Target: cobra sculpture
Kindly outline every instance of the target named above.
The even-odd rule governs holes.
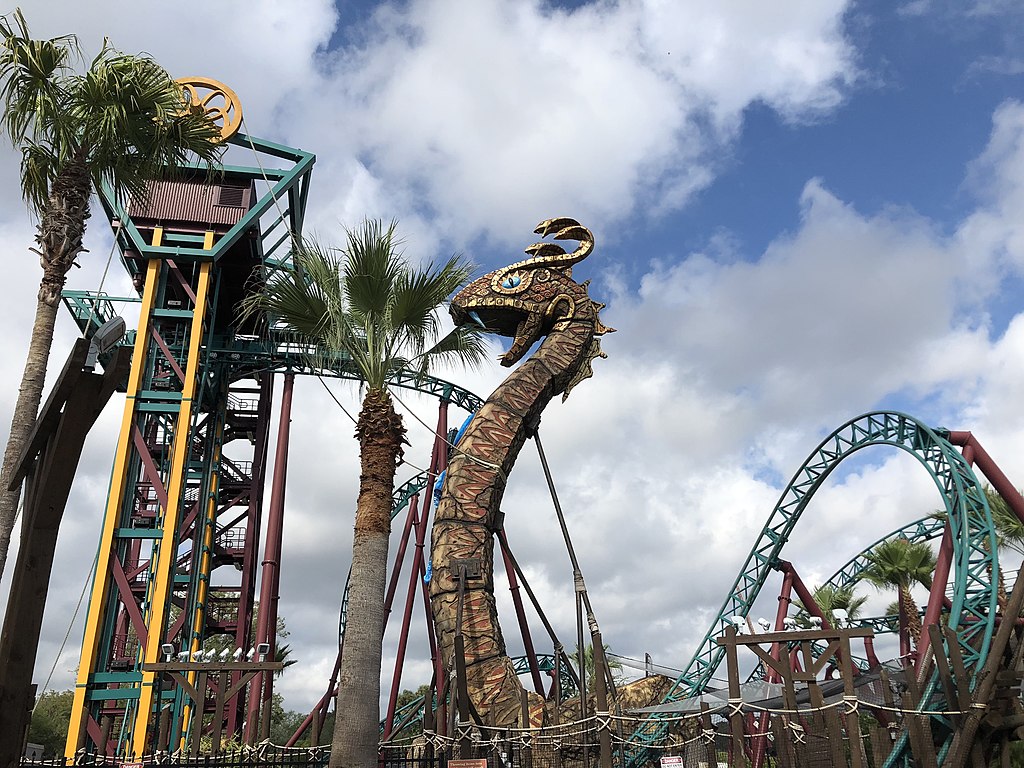
[[[594,243],[592,232],[571,218],[556,218],[543,221],[534,232],[557,240],[577,240],[579,246],[569,253],[553,241],[537,243],[525,249],[530,257],[488,274],[466,287],[452,301],[451,312],[456,324],[474,322],[494,333],[513,338],[510,349],[499,359],[504,366],[515,365],[537,341],[544,339],[532,355],[509,375],[479,409],[450,460],[432,531],[430,596],[440,651],[451,669],[455,646],[460,562],[475,561],[480,564],[480,578],[465,582],[462,626],[469,697],[480,716],[500,727],[515,724],[520,718],[523,694],[527,694],[530,726],[540,726],[544,720],[544,701],[537,693],[525,692],[507,655],[493,596],[493,535],[502,525],[501,503],[509,474],[530,430],[552,398],[561,393],[564,399],[579,382],[592,375],[591,360],[606,356],[600,348],[599,337],[614,330],[601,324],[598,312],[605,306],[588,298],[588,281],[579,284],[572,279],[572,268],[591,253]]]

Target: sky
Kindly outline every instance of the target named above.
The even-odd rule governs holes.
[[[611,651],[681,669],[693,654],[786,484],[823,437],[849,419],[873,409],[905,411],[932,425],[972,431],[1014,483],[1024,486],[1024,415],[1018,406],[1024,380],[1024,7],[1013,0],[795,0],[785,3],[635,0],[563,3],[432,0],[393,3],[247,0],[157,2],[31,0],[22,6],[34,35],[76,33],[89,56],[107,35],[122,50],[150,52],[175,76],[203,75],[230,84],[243,103],[246,133],[316,153],[306,231],[333,243],[365,217],[399,220],[408,258],[424,262],[460,251],[486,271],[517,261],[543,218],[572,215],[595,232],[595,252],[574,270],[617,332],[605,338],[594,376],[546,410],[540,433],[597,616]],[[280,605],[296,662],[279,681],[288,709],[307,710],[322,694],[335,657],[338,607],[348,565],[358,467],[352,425],[313,378],[296,386]],[[808,584],[819,583],[874,540],[942,505],[928,474],[906,454],[871,448],[816,493],[784,553]],[[77,668],[84,605],[72,620],[91,569],[123,400],[115,397],[90,436],[63,525],[35,676],[41,687],[68,688]],[[528,444],[511,476],[503,506],[510,543],[566,645],[574,644],[572,574],[535,453]],[[16,152],[0,149],[0,234],[12,291],[0,306],[6,381],[0,388],[0,415],[12,412],[40,272],[31,253],[33,222],[19,196]],[[67,287],[126,295],[131,288],[116,261],[102,280],[112,240],[97,208],[80,270],[73,270]],[[443,375],[485,397],[508,372],[495,363],[475,372],[449,371]],[[415,688],[430,677],[418,626],[403,687]],[[426,465],[431,433],[410,415],[409,464]],[[77,331],[69,315],[61,314],[51,368],[58,369]],[[432,425],[437,406],[424,397],[399,393],[406,405]],[[359,394],[349,382],[327,384],[351,411]],[[769,582],[755,615],[773,614],[778,581]],[[391,677],[397,626],[385,638],[385,677]],[[515,621],[505,592],[497,598],[507,636]],[[865,589],[876,613],[894,598]]]

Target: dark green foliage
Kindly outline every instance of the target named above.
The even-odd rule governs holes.
[[[32,713],[28,742],[42,744],[44,748],[44,756],[48,758],[63,754],[67,735],[73,700],[73,691],[48,691],[38,698]]]

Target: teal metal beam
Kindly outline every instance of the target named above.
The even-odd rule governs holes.
[[[666,703],[701,694],[724,658],[724,648],[715,641],[734,616],[747,616],[774,563],[780,559],[781,552],[811,497],[843,459],[866,447],[884,444],[911,453],[928,472],[940,493],[953,534],[953,593],[948,625],[954,629],[966,669],[970,675],[984,663],[992,637],[996,612],[998,568],[996,536],[983,486],[958,450],[944,438],[945,431],[932,429],[910,416],[896,412],[871,412],[851,420],[829,435],[813,452],[787,486],[754,545],[724,603],[695,654],[664,699]],[[666,735],[669,724],[654,715],[635,732],[631,741],[653,746]],[[921,699],[921,709],[939,709],[937,678],[933,677]],[[647,746],[629,750],[627,764],[636,767],[649,757]],[[887,768],[904,752],[905,744],[900,742],[886,764]]]

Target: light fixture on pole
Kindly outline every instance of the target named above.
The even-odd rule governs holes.
[[[100,325],[90,339],[90,343],[83,368],[87,370],[94,370],[99,357],[117,345],[125,335],[126,327],[124,319],[118,315]]]

